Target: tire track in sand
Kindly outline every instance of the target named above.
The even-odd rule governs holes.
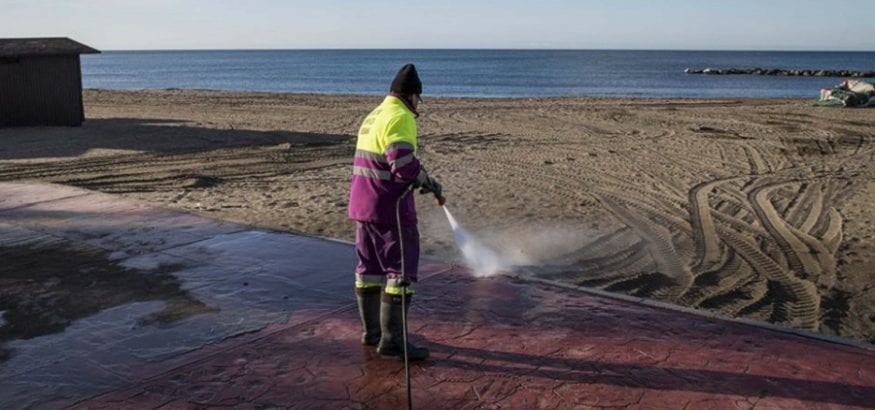
[[[759,274],[773,282],[785,292],[783,296],[772,302],[776,305],[773,320],[783,322],[805,329],[816,330],[820,324],[818,319],[820,298],[815,287],[809,282],[804,282],[793,276],[771,258],[759,250],[758,246],[740,234],[728,229],[720,229],[720,235],[724,242],[731,247]]]
[[[709,201],[710,194],[716,186],[738,179],[740,177],[732,177],[719,179],[702,183],[695,186],[689,191],[690,211],[690,219],[695,243],[697,247],[696,253],[698,260],[693,269],[697,271],[710,269],[721,260],[720,243],[715,226]]]
[[[738,176],[702,183],[697,190],[688,191],[688,204],[679,205],[677,200],[669,195],[647,192],[634,185],[597,172],[583,171],[579,169],[567,170],[558,167],[542,170],[541,158],[528,159],[527,163],[519,163],[519,156],[498,154],[488,158],[489,166],[499,175],[510,173],[540,180],[540,184],[532,184],[533,188],[543,190],[543,181],[555,182],[556,194],[576,201],[585,196],[594,197],[628,226],[632,227],[653,249],[651,255],[659,272],[674,273],[687,270],[679,262],[684,260],[672,242],[672,228],[677,233],[687,232],[698,238],[711,237],[709,245],[701,244],[699,249],[710,249],[708,259],[717,268],[731,268],[732,266],[718,266],[721,256],[721,242],[725,242],[731,252],[738,253],[739,272],[751,267],[761,279],[751,279],[739,292],[727,291],[725,286],[739,282],[744,278],[734,277],[725,269],[714,274],[717,285],[693,298],[709,306],[719,306],[723,310],[741,310],[753,306],[760,311],[766,306],[776,320],[807,328],[816,328],[819,302],[815,292],[810,292],[810,284],[802,283],[745,237],[749,233],[762,236],[767,231],[746,224],[711,208],[707,198],[723,181],[728,185],[721,190],[736,191],[734,197],[741,201],[740,205],[750,206],[750,196],[730,185],[733,181],[743,177]],[[706,210],[711,220],[704,223],[709,234],[702,233],[701,222],[695,222],[701,234],[694,235],[692,227],[684,220],[674,221],[670,214],[687,210],[699,212]],[[672,286],[653,291],[653,296],[676,298],[689,288],[688,283],[679,290]],[[616,282],[606,277],[601,278],[619,289],[639,286],[631,282],[647,279],[637,276],[624,285],[622,279]],[[758,171],[767,172],[769,166],[760,159],[757,152],[749,155]],[[715,219],[724,222],[728,219],[746,235],[735,233],[723,226],[716,226]],[[749,190],[761,188],[762,183],[746,184]],[[556,158],[553,152],[540,152],[549,160]],[[755,212],[751,210],[751,217],[758,217]],[[768,291],[773,288],[778,289],[778,293]],[[774,283],[767,287],[765,280]],[[665,289],[675,288],[672,292]]]
[[[656,262],[660,272],[677,282],[678,288],[663,288],[655,292],[653,295],[674,299],[687,290],[692,283],[693,275],[683,263],[678,251],[673,245],[670,232],[667,228],[654,223],[650,220],[630,211],[628,205],[634,205],[630,200],[609,192],[601,192],[595,195],[599,200],[603,204],[623,222],[638,231],[653,249],[652,256]],[[625,202],[626,206],[620,205]]]
[[[813,256],[808,245],[792,232],[789,227],[774,207],[769,198],[773,191],[793,182],[778,182],[773,184],[762,186],[754,189],[748,195],[753,206],[762,223],[786,257],[791,270],[802,276],[803,279],[809,280],[814,279],[824,273],[819,261]]]
[[[593,178],[583,177],[578,174],[562,177],[562,173],[555,170],[549,173],[535,169],[529,164],[517,164],[509,157],[498,154],[481,161],[481,166],[503,176],[510,172],[537,178],[541,181],[553,181],[556,187],[565,186],[571,181],[582,185],[579,189],[557,189],[553,194],[578,200],[582,197],[578,192],[584,192],[583,196],[593,197],[601,203],[606,204],[606,208],[619,217],[626,224],[637,231],[642,238],[646,240],[652,257],[656,260],[660,273],[676,281],[677,287],[661,286],[654,290],[653,296],[672,300],[690,286],[692,275],[682,262],[690,259],[680,256],[672,241],[672,235],[668,228],[640,216],[628,210],[627,207],[638,208],[647,207],[641,202],[647,198],[638,200],[621,197],[605,189],[595,186],[598,182]],[[652,209],[641,209],[653,218],[683,231],[689,231],[689,226],[682,220],[674,221],[668,213]],[[544,188],[525,179],[517,182],[538,189]],[[584,181],[590,182],[583,186]],[[625,206],[618,205],[623,202]]]

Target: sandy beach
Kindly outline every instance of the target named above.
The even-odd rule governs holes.
[[[454,99],[426,97],[419,123],[421,160],[445,187],[450,212],[467,228],[508,262],[508,268],[555,280],[875,343],[875,206],[875,110],[815,108],[810,100],[683,100],[567,98],[534,99]],[[345,217],[351,161],[359,121],[383,98],[376,96],[328,96],[190,91],[85,91],[86,122],[81,128],[0,128],[0,181],[42,180],[121,195],[142,202],[266,228],[351,240],[354,225]],[[424,257],[459,259],[445,215],[430,197],[418,196]]]

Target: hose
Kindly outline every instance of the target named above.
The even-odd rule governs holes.
[[[400,201],[407,196],[414,187],[411,183],[399,197],[396,203],[396,220],[398,232],[401,263],[401,294],[402,304],[401,308],[402,316],[403,342],[403,355],[405,371],[406,387],[408,410],[413,410],[408,350],[407,304],[406,306],[407,283],[404,248],[403,232],[400,215]]]

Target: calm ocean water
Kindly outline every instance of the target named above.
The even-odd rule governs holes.
[[[123,89],[152,89],[175,88],[304,93],[377,95],[385,93],[396,70],[405,63],[412,62],[416,64],[424,84],[424,95],[440,96],[494,97],[577,96],[680,97],[816,97],[820,89],[838,84],[841,78],[689,75],[683,73],[684,68],[766,68],[875,70],[875,52],[777,52],[538,50],[238,50],[234,51],[109,51],[102,54],[82,56],[84,86],[88,88]]]

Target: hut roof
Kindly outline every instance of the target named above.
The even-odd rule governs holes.
[[[89,54],[100,53],[100,51],[80,43],[68,38],[0,38],[0,57],[37,56],[49,56],[68,55]]]

